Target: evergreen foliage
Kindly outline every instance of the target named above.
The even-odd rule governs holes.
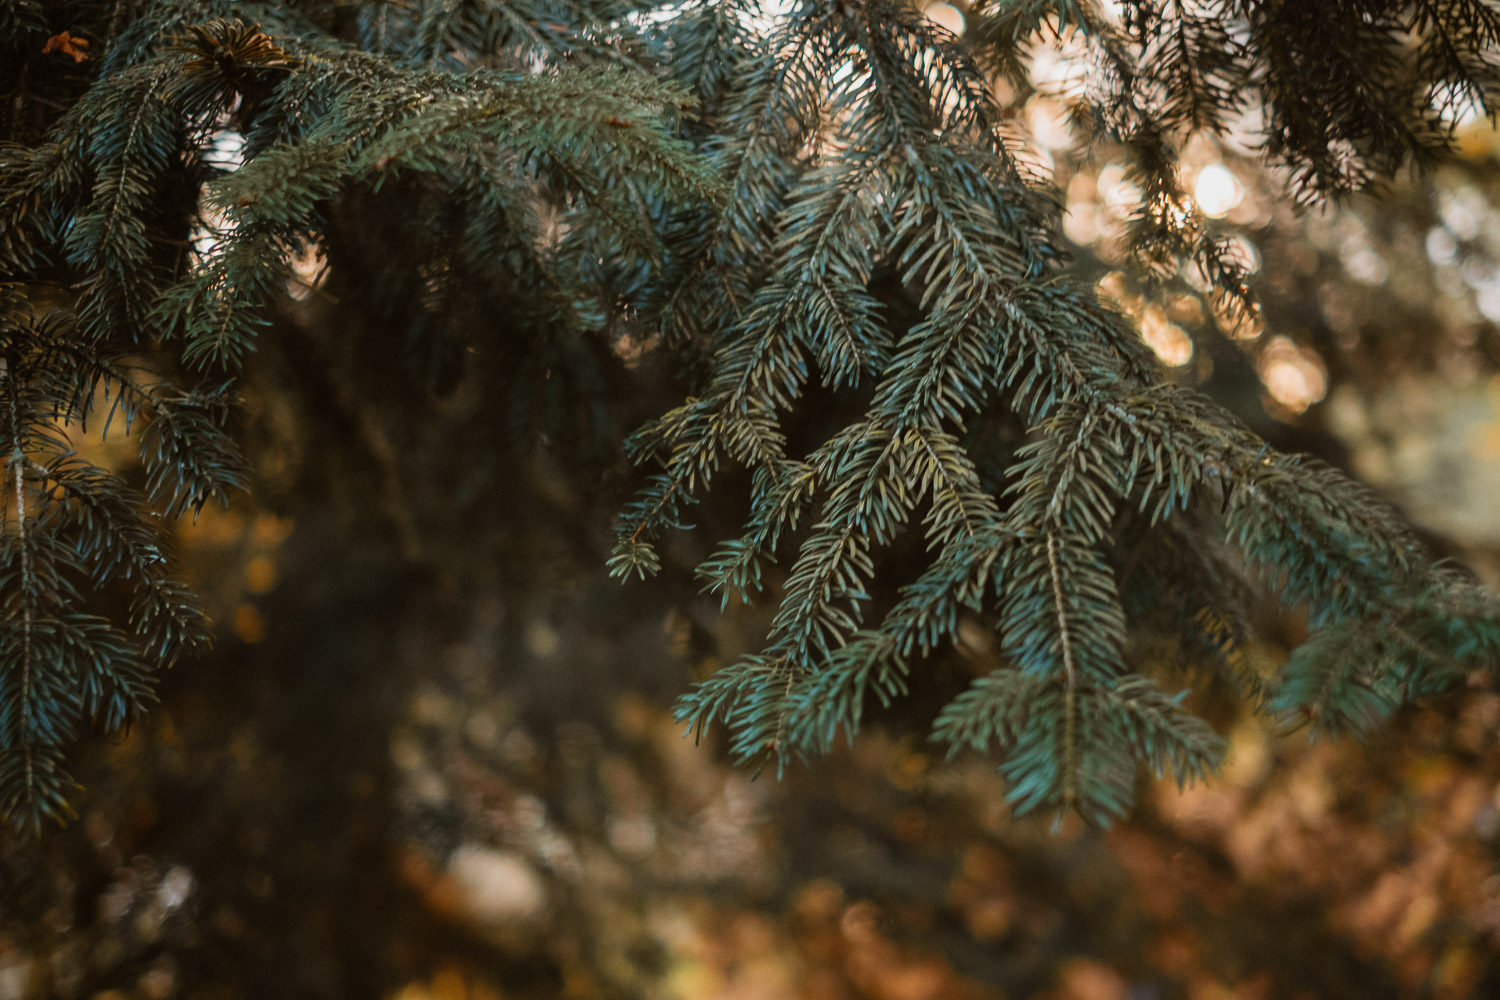
[[[662,568],[656,545],[733,465],[750,474],[749,517],[697,570],[704,586],[730,599],[775,601],[766,647],[723,668],[682,699],[680,716],[698,731],[723,722],[740,759],[781,763],[856,734],[871,699],[887,705],[906,694],[912,673],[972,619],[998,632],[999,663],[938,713],[933,739],[998,754],[1017,809],[1072,808],[1100,823],[1129,809],[1139,762],[1186,782],[1214,771],[1225,744],[1166,684],[1169,666],[1225,679],[1269,710],[1332,734],[1363,731],[1411,699],[1447,689],[1500,655],[1500,610],[1491,594],[1430,559],[1390,509],[1330,468],[1276,453],[1208,399],[1166,380],[1133,330],[1067,274],[1056,193],[1029,172],[991,77],[1024,89],[1033,45],[1066,32],[1085,41],[1096,69],[1087,108],[1099,135],[1127,146],[1142,196],[1130,240],[1143,273],[1164,282],[1196,267],[1239,321],[1259,322],[1245,271],[1176,180],[1177,149],[1193,130],[1224,131],[1241,111],[1258,110],[1269,157],[1287,166],[1289,190],[1304,203],[1345,194],[1443,153],[1458,109],[1495,99],[1500,12],[1482,0],[1306,4],[1263,0],[1127,0],[1117,21],[1086,0],[995,0],[974,5],[972,31],[957,39],[899,0],[801,2],[778,14],[751,0],[237,4],[171,0],[124,5],[15,3],[0,18],[7,90],[0,195],[7,501],[0,645],[0,812],[21,825],[66,812],[63,751],[85,718],[118,728],[150,701],[153,672],[206,640],[193,597],[166,575],[160,524],[246,484],[229,426],[237,382],[274,318],[295,260],[326,246],[370,203],[405,198],[414,208],[394,237],[412,249],[410,273],[366,277],[371,306],[403,329],[402,388],[440,390],[463,360],[449,317],[475,286],[523,289],[506,321],[562,359],[570,343],[627,336],[674,356],[693,395],[631,437],[630,455],[657,470],[620,519],[612,572],[646,577]],[[1271,679],[1245,666],[1246,596],[1253,583],[1308,611],[1314,634]],[[137,489],[74,452],[89,418],[139,436],[143,479]],[[925,551],[918,573],[901,578],[890,554],[911,538]],[[84,609],[128,594],[124,628]],[[504,389],[514,402],[537,390],[535,368]]]

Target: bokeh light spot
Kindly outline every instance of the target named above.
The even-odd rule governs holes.
[[[1172,367],[1178,367],[1187,363],[1193,356],[1193,345],[1191,339],[1183,329],[1170,321],[1161,306],[1152,303],[1141,315],[1139,327],[1142,339],[1149,345],[1163,363]]]
[[[274,563],[267,557],[255,557],[246,564],[245,573],[245,582],[247,590],[255,594],[262,594],[270,590],[276,581],[276,571]]]
[[[1244,189],[1235,174],[1222,164],[1214,163],[1206,166],[1199,172],[1194,189],[1194,197],[1201,212],[1211,218],[1221,218],[1240,205],[1244,197]]]
[[[943,28],[957,35],[961,35],[965,29],[965,20],[962,12],[951,4],[940,2],[933,4],[926,8],[925,14],[928,19]]]
[[[265,622],[259,610],[254,605],[246,603],[237,607],[234,614],[233,627],[236,636],[243,642],[254,644],[264,640],[266,633]]]
[[[1259,361],[1259,369],[1262,381],[1271,397],[1280,405],[1293,413],[1299,414],[1323,398],[1326,392],[1326,374],[1320,358],[1312,351],[1302,348],[1286,337],[1276,337],[1268,344]]]

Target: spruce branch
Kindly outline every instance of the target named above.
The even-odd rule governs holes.
[[[742,243],[754,260],[743,312],[710,314],[704,336],[718,347],[707,392],[640,431],[634,452],[665,467],[620,520],[617,573],[712,483],[725,458],[750,468],[756,485],[746,529],[698,569],[706,584],[749,597],[784,533],[818,510],[781,587],[766,648],[700,685],[681,707],[697,728],[722,717],[741,757],[827,751],[840,731],[853,737],[869,695],[887,703],[905,692],[914,662],[954,634],[959,608],[991,617],[1000,631],[1004,668],[943,711],[936,732],[951,742],[1003,743],[1003,765],[1017,809],[1068,806],[1101,823],[1129,807],[1135,760],[1185,781],[1208,774],[1222,757],[1223,741],[1144,676],[1130,637],[1148,616],[1126,610],[1113,555],[1127,523],[1174,538],[1220,519],[1229,539],[1289,603],[1311,602],[1314,624],[1380,620],[1375,673],[1401,671],[1394,610],[1434,584],[1429,560],[1380,503],[1325,468],[1275,455],[1233,419],[1195,394],[1163,383],[1142,343],[1086,293],[1050,273],[1049,210],[1011,162],[967,54],[895,3],[837,8],[819,27],[846,69],[787,120],[836,122],[815,156],[782,162],[796,177],[776,211],[772,238]],[[1163,129],[1220,128],[1239,103],[1267,35],[1284,29],[1225,3],[1223,23],[1176,3],[1136,11],[1126,40],[1084,12],[1047,5],[1005,5],[1012,42],[1042,30],[1044,8],[1059,28],[1091,34],[1111,71],[1108,121],[1136,150],[1135,168],[1146,194],[1131,237],[1141,259],[1165,277],[1190,260],[1208,276],[1224,308],[1254,320],[1258,308],[1241,269],[1177,185],[1175,145]],[[799,458],[785,454],[785,431],[816,365],[830,386],[853,385],[855,336],[871,312],[859,290],[882,261],[893,261],[921,313],[884,354],[865,354],[876,381],[866,414]],[[1427,153],[1420,120],[1368,94],[1344,66],[1351,104],[1317,120],[1267,97],[1290,128],[1359,129],[1372,164]],[[1261,690],[1239,655],[1243,618],[1233,586],[1213,587],[1227,609],[1178,591],[1184,658]],[[1273,712],[1316,703],[1338,718],[1361,717],[1348,669],[1325,670],[1319,650],[1338,648],[1338,631],[1295,656],[1269,699]],[[1032,428],[996,496],[985,493],[958,434],[998,397]],[[920,502],[934,557],[875,628],[860,617],[877,583],[874,553],[906,532]],[[1351,182],[1307,158],[1304,190],[1346,190]],[[1379,50],[1387,23],[1346,28]],[[973,586],[976,565],[997,592],[993,605]],[[1007,699],[1024,685],[1035,683],[1025,715]],[[1311,156],[1303,145],[1284,143],[1282,156]],[[1235,19],[1243,16],[1253,35],[1242,45]],[[1389,687],[1391,704],[1412,690]]]
[[[1219,313],[1261,323],[1246,267],[1180,185],[1179,155],[1193,130],[1222,135],[1256,109],[1267,149],[1302,203],[1346,194],[1442,154],[1468,108],[1493,109],[1500,15],[1483,0],[1418,0],[1386,6],[1229,1],[1128,3],[1118,23],[1081,0],[976,3],[964,38],[941,31],[908,2],[796,3],[767,29],[753,0],[697,0],[667,8],[601,0],[355,5],[335,30],[295,5],[240,5],[259,22],[226,18],[222,3],[172,0],[88,29],[101,43],[36,133],[0,141],[0,260],[18,284],[0,287],[8,520],[0,561],[0,811],[23,826],[65,811],[63,752],[85,721],[124,726],[150,702],[154,672],[205,643],[207,626],[193,596],[170,574],[160,525],[248,483],[231,415],[256,348],[302,312],[286,295],[298,263],[318,253],[335,279],[369,292],[355,352],[393,358],[395,371],[370,378],[409,406],[451,386],[470,351],[509,366],[501,415],[566,407],[559,384],[599,387],[641,345],[656,345],[684,375],[690,395],[632,435],[626,452],[650,471],[619,519],[610,572],[644,577],[662,569],[656,543],[740,469],[749,477],[749,511],[696,570],[707,590],[776,603],[764,645],[693,688],[678,708],[694,732],[726,724],[735,756],[761,766],[824,752],[916,688],[964,627],[996,629],[994,662],[936,716],[934,739],[996,754],[1016,809],[1070,808],[1099,823],[1128,809],[1139,765],[1191,781],[1216,767],[1223,744],[1157,676],[1228,679],[1269,711],[1327,733],[1353,732],[1493,665],[1500,642],[1493,596],[1436,565],[1387,506],[1328,468],[1276,453],[1214,404],[1166,380],[1134,330],[1065,269],[1059,193],[1028,170],[992,79],[1002,73],[1023,100],[1036,46],[1077,38],[1095,63],[1079,113],[1125,150],[1143,200],[1127,231],[1135,263],[1159,284],[1197,268]],[[1247,668],[1248,605],[1265,592],[1308,610],[1313,637],[1274,672]],[[83,460],[73,435],[117,420],[140,437],[143,484]],[[112,592],[129,593],[128,620],[118,626],[92,610]],[[34,50],[46,21],[5,22]],[[497,454],[520,448],[522,430],[499,430]]]

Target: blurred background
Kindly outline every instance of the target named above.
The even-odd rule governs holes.
[[[1500,697],[1479,677],[1469,691],[1406,711],[1366,743],[1308,743],[1207,694],[1206,713],[1233,741],[1224,775],[1206,788],[1146,782],[1132,820],[1107,831],[1008,814],[1002,781],[984,759],[934,757],[916,720],[894,711],[826,760],[761,778],[732,768],[714,736],[695,746],[671,716],[674,697],[764,635],[764,607],[728,613],[698,593],[690,572],[740,512],[705,508],[696,531],[671,540],[661,578],[624,587],[604,575],[612,518],[637,485],[617,441],[680,394],[668,365],[631,337],[579,345],[507,336],[503,289],[435,325],[481,332],[442,391],[402,398],[392,358],[402,344],[360,282],[383,252],[377,207],[350,205],[350,222],[303,262],[248,374],[240,432],[255,465],[254,492],[179,529],[176,559],[218,623],[215,651],[164,678],[159,708],[123,739],[96,738],[79,753],[78,820],[66,829],[0,841],[0,998],[358,998],[496,1000],[503,998],[1236,1000],[1500,996]],[[1311,453],[1368,481],[1410,516],[1433,548],[1500,585],[1500,135],[1477,114],[1459,121],[1460,156],[1435,171],[1323,210],[1296,212],[1249,138],[1196,139],[1183,150],[1182,178],[1203,212],[1233,234],[1265,307],[1262,324],[1232,323],[1188,278],[1146,289],[1123,260],[1124,227],[1137,198],[1120,155],[1075,133],[1071,109],[1088,85],[1081,51],[1063,40],[1033,52],[1033,92],[1002,92],[1038,177],[1065,192],[1074,270],[1131,319],[1177,380],[1203,387],[1280,448]],[[1298,615],[1266,607],[1257,657],[1272,666],[1305,634]],[[963,32],[965,5],[936,3],[927,15]],[[129,444],[89,444],[127,465]],[[420,261],[395,283],[435,281]],[[980,636],[949,659],[985,656]]]

